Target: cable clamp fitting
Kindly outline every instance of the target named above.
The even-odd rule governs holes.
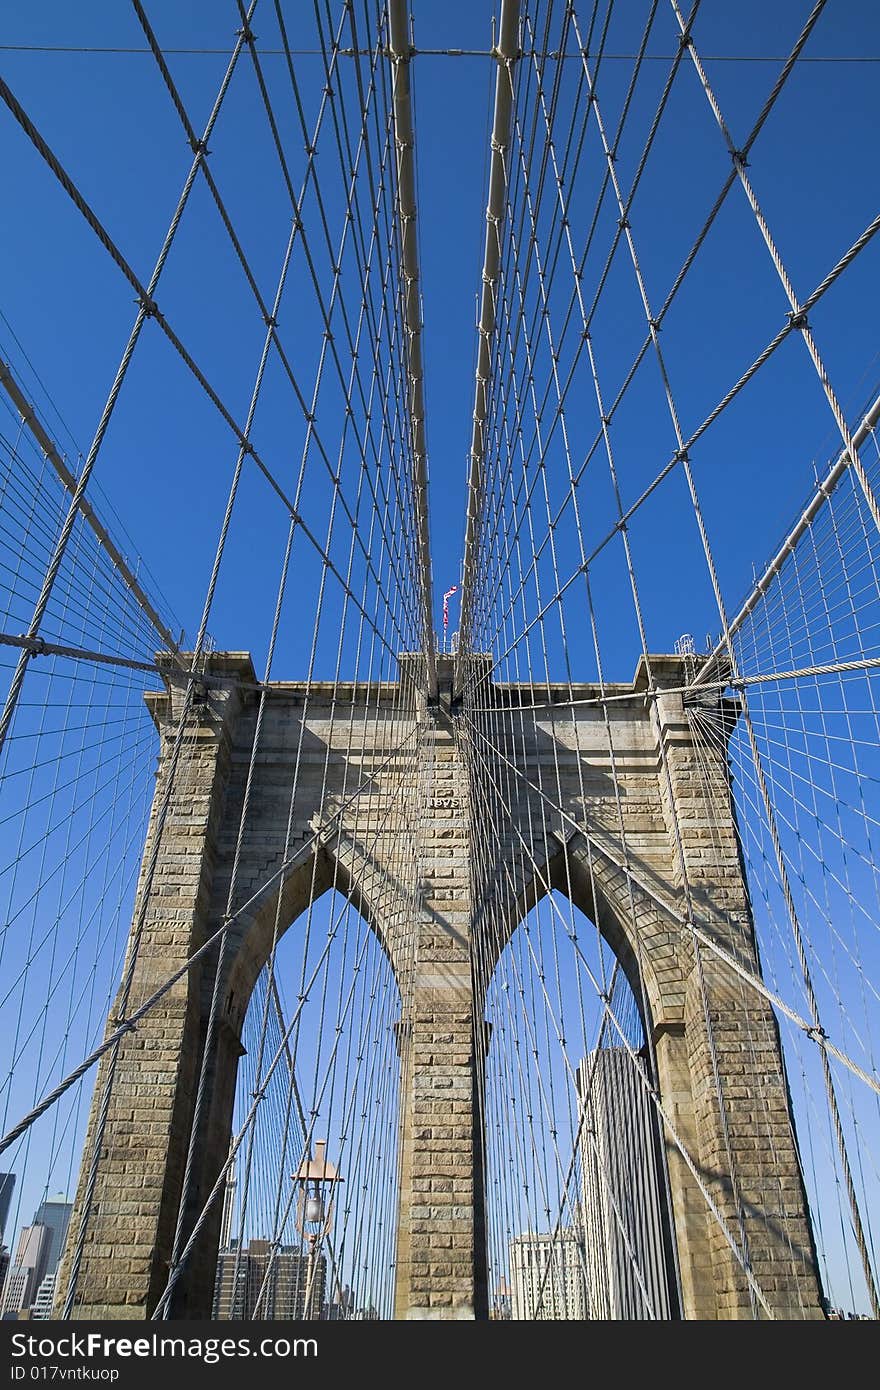
[[[805,310],[791,311],[787,314],[790,328],[795,329],[804,329],[808,327],[808,319]]]
[[[749,167],[749,163],[744,152],[735,148],[731,150],[731,157],[734,164],[737,169],[744,169]]]
[[[188,142],[193,153],[198,156],[207,157],[210,153],[206,141],[193,136]]]
[[[251,44],[255,42],[255,35],[249,25],[245,24],[236,31],[236,37],[240,38],[244,43]]]
[[[626,216],[622,216],[618,221],[618,228],[622,231],[626,230],[630,228],[630,224],[629,220]]]
[[[137,302],[147,318],[157,317],[159,312],[156,301],[145,293],[137,297]]]
[[[31,658],[45,654],[46,644],[44,639],[40,636],[36,636],[29,640],[29,645],[27,649],[27,653]]]
[[[806,1027],[805,1031],[808,1037],[821,1045],[827,1038],[827,1032],[819,1025]]]

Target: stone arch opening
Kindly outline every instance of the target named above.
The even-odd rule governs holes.
[[[270,971],[267,963],[259,970],[243,1020],[230,1132],[238,1134],[258,1088],[266,1091],[255,1121],[239,1151],[225,1188],[212,1309],[215,1318],[389,1317],[392,1299],[399,1153],[399,1060],[396,1047],[401,995],[384,942],[347,892],[323,874],[314,876],[314,894],[280,938]],[[308,1233],[302,1222],[301,1187],[292,1179],[320,1144],[343,1180],[322,1194],[332,1222],[310,1265]],[[251,969],[255,954],[253,923],[249,947],[241,959]],[[230,977],[241,987],[245,965]]]
[[[248,910],[241,913],[231,932],[224,990],[225,1019],[233,1030],[240,1029],[258,977],[266,967],[276,939],[279,945],[307,919],[328,894],[348,902],[372,933],[396,980],[398,976],[393,937],[387,915],[383,921],[382,903],[375,900],[367,874],[356,878],[352,866],[321,845],[299,856],[293,855],[290,869],[274,883],[270,881]]]
[[[575,872],[560,876],[554,863],[543,883],[494,962],[484,995],[488,1047],[485,1060],[486,1206],[491,1316],[524,1320],[665,1319],[679,1316],[669,1197],[659,1126],[650,1093],[655,1084],[634,956],[621,930],[610,931],[581,909],[583,886]]]
[[[284,855],[290,862],[286,872],[274,876],[258,863],[254,869],[248,860],[265,852],[258,836],[246,840],[241,862],[242,897],[247,893],[247,873],[261,874],[264,884],[245,910],[237,913],[228,931],[218,995],[220,1006],[210,1054],[206,1059],[206,1103],[195,1141],[193,1174],[186,1206],[186,1230],[194,1226],[228,1156],[241,1060],[249,1050],[245,1033],[248,1014],[276,941],[276,960],[294,962],[298,977],[291,991],[294,1042],[276,1062],[276,1070],[296,1064],[299,1044],[313,1035],[309,1021],[315,997],[322,999],[329,1041],[339,1049],[345,1036],[333,1014],[348,984],[336,966],[341,954],[362,978],[368,962],[394,994],[393,1017],[385,1019],[386,1041],[394,1057],[394,1077],[386,1101],[394,1126],[398,1121],[399,1063],[396,1030],[400,1016],[400,992],[392,948],[393,923],[371,889],[380,874],[370,875],[361,863],[347,863],[312,832],[304,834],[301,849]],[[218,1304],[217,1268],[223,1278],[223,1203],[216,1199],[175,1293],[174,1315],[208,1317]],[[208,959],[200,981],[191,980],[191,998],[200,1018],[198,1049],[181,1109],[182,1126],[192,1125],[192,1103],[205,1046],[214,978],[214,962]],[[321,1109],[310,1104],[300,1152],[290,1159],[293,1172],[304,1159],[306,1142],[311,1150],[321,1140],[332,1144],[335,1134],[321,1132]],[[221,923],[228,890],[224,874],[215,876],[208,930]],[[335,1307],[355,1295],[343,1268],[330,1261]],[[360,1306],[369,1310],[388,1309],[388,1278],[366,1291]],[[387,1188],[396,1197],[397,1144],[391,1154],[386,1138]],[[385,1230],[393,1226],[393,1210],[385,1201],[379,1223]],[[259,1242],[279,1238],[274,1232],[252,1234]],[[312,1047],[307,1065],[314,1070],[319,1061]],[[288,1289],[287,1306],[297,1309],[296,1295]],[[293,1096],[288,1125],[298,1120]],[[357,957],[351,957],[351,937],[357,936]],[[296,1244],[281,1230],[282,1245]],[[283,1251],[293,1263],[295,1250]],[[264,1071],[275,1054],[263,1059]],[[241,1276],[241,1257],[234,1261]],[[282,1224],[291,1237],[290,1221]],[[338,1084],[341,1063],[334,1070]]]
[[[484,962],[481,972],[485,990],[498,961],[520,924],[551,892],[566,900],[582,917],[592,923],[620,965],[639,1008],[645,1037],[671,1009],[680,1006],[683,984],[678,955],[668,944],[671,924],[650,897],[611,855],[590,844],[579,831],[565,838],[549,836],[554,846],[545,862],[536,864],[517,895],[491,909],[491,926],[480,933]]]

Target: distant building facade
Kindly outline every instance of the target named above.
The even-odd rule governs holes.
[[[45,1225],[34,1224],[21,1229],[15,1256],[10,1263],[4,1286],[0,1314],[4,1319],[18,1317],[21,1313],[29,1311],[45,1273],[46,1259],[51,1242],[51,1232]]]
[[[326,1258],[319,1253],[314,1258],[310,1281],[308,1253],[294,1246],[279,1246],[272,1259],[272,1244],[266,1240],[251,1240],[240,1252],[234,1247],[221,1250],[218,1259],[212,1317],[223,1320],[254,1319],[300,1320],[306,1317],[318,1318],[323,1307],[326,1277]]]
[[[674,1315],[668,1271],[659,1167],[656,1118],[646,1085],[644,1067],[623,1046],[595,1050],[580,1066],[577,1073],[581,1115],[582,1209],[588,1316],[598,1320],[669,1319]]]
[[[561,1228],[555,1236],[551,1233],[526,1233],[512,1239],[509,1246],[510,1272],[510,1317],[515,1320],[582,1320],[587,1316],[583,1250],[579,1232],[573,1228]]]
[[[512,1316],[512,1304],[509,1285],[505,1278],[501,1277],[493,1294],[489,1315],[491,1320],[510,1320]]]
[[[57,1194],[39,1205],[34,1216],[34,1224],[44,1225],[51,1232],[40,1282],[47,1276],[56,1274],[63,1250],[72,1211],[72,1204],[67,1201],[64,1194]]]
[[[58,1273],[57,1267],[53,1273],[46,1274],[39,1286],[31,1310],[31,1315],[33,1319],[45,1320],[51,1318],[53,1306]]]
[[[32,1224],[21,1229],[14,1259],[10,1260],[0,1299],[0,1317],[14,1318],[32,1311],[34,1316],[48,1317],[51,1306],[44,1312],[33,1311],[38,1301],[42,1310],[49,1286],[53,1290],[68,1228],[72,1207],[62,1193],[41,1202],[36,1211]]]
[[[13,1173],[0,1172],[0,1247],[2,1247],[16,1179]]]

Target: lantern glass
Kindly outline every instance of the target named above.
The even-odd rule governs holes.
[[[321,1223],[324,1219],[324,1206],[323,1201],[320,1195],[316,1194],[311,1196],[307,1196],[305,1203],[305,1221],[308,1223]]]

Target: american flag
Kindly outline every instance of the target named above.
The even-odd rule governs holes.
[[[446,644],[445,640],[449,622],[449,599],[454,593],[458,591],[459,586],[455,585],[444,593],[443,598],[443,617],[444,639],[444,648]]]

